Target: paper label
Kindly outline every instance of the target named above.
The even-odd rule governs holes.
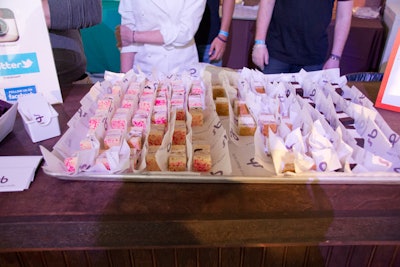
[[[34,179],[35,172],[39,164],[42,159],[42,156],[2,156],[0,159],[0,192],[22,191],[29,188],[30,184]]]

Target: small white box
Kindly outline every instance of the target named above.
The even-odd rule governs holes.
[[[17,111],[17,107],[18,103],[14,103],[1,117],[0,115],[0,142],[13,130],[16,118]]]
[[[22,102],[22,101],[19,102],[18,109],[23,121],[23,125],[34,143],[55,137],[60,135],[60,130],[58,118],[58,114],[54,108],[48,102],[44,103],[36,98],[35,101],[31,101],[32,107],[27,107],[27,101]],[[29,109],[29,113],[25,112]],[[26,114],[30,114],[29,116]]]

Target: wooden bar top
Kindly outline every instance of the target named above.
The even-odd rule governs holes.
[[[249,184],[161,183],[107,182],[85,181],[67,181],[48,176],[39,167],[30,188],[22,192],[12,192],[0,193],[0,252],[23,250],[153,248],[186,247],[309,245],[400,245],[400,184]],[[39,144],[51,150],[59,137],[33,144],[26,132],[18,115],[14,130],[0,144],[0,155],[40,155]],[[67,130],[67,121],[77,112],[81,98],[89,89],[89,85],[75,85],[62,90],[64,103],[54,106],[58,113],[62,134]],[[391,123],[396,132],[400,132],[398,113],[382,110],[383,117]],[[379,84],[374,84],[375,91]]]

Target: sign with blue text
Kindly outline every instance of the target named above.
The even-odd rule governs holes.
[[[16,102],[20,95],[41,93],[50,104],[62,103],[63,102],[52,51],[48,32],[45,21],[41,0],[32,0],[28,1],[20,0],[1,0],[0,5],[0,99],[10,102]]]

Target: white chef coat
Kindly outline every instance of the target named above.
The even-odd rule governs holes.
[[[119,11],[121,15],[121,24],[128,26],[131,30],[138,31],[143,31],[160,30],[165,43],[164,45],[142,44],[135,44],[121,48],[121,53],[132,52],[136,52],[134,65],[140,68],[144,73],[150,73],[155,69],[167,74],[188,69],[192,65],[199,62],[197,50],[194,39],[194,36],[199,26],[205,8],[206,0],[120,0]]]

